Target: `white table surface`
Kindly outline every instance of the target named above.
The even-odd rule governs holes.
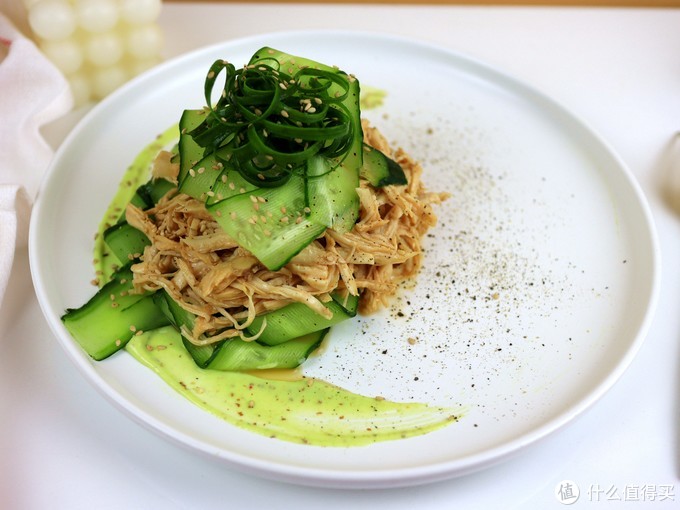
[[[289,485],[247,476],[172,445],[146,431],[109,404],[77,372],[61,350],[42,317],[32,289],[26,251],[20,249],[0,321],[0,509],[67,509],[320,508],[329,509],[437,508],[562,508],[553,491],[562,480],[573,480],[580,485],[581,497],[576,505],[607,508],[680,508],[680,218],[663,201],[664,177],[673,164],[680,173],[680,151],[673,148],[674,135],[680,128],[680,10],[643,10],[580,8],[418,7],[170,3],[164,6],[160,21],[167,37],[166,56],[171,57],[213,42],[281,29],[338,28],[381,31],[433,42],[490,63],[549,94],[584,119],[609,142],[629,166],[648,197],[658,229],[664,264],[659,306],[646,341],[632,365],[610,392],[578,420],[512,459],[485,471],[448,481],[406,489],[370,491],[323,490]],[[48,127],[46,137],[56,147],[83,112],[78,111]]]

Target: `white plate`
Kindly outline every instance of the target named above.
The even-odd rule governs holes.
[[[481,63],[443,49],[416,42],[373,34],[337,32],[268,34],[209,47],[170,62],[133,81],[93,109],[62,144],[44,182],[33,213],[30,237],[30,258],[38,299],[55,335],[79,370],[113,403],[137,421],[166,438],[251,473],[298,483],[337,487],[390,487],[428,482],[475,471],[506,458],[560,428],[597,401],[628,366],[642,342],[656,298],[659,279],[657,243],[648,208],[638,186],[618,157],[584,123],[541,93]],[[355,74],[363,84],[388,92],[383,107],[364,112],[392,139],[421,161],[426,169],[424,179],[430,190],[449,191],[452,198],[437,210],[441,223],[427,239],[427,263],[417,285],[384,314],[341,325],[333,332],[331,348],[306,370],[353,391],[392,398],[469,407],[462,421],[422,437],[347,449],[304,446],[268,439],[233,427],[189,404],[126,353],[94,364],[73,342],[58,319],[66,307],[80,306],[92,293],[92,235],[127,166],[142,147],[176,120],[184,107],[201,107],[204,72],[216,57],[242,64],[264,44],[334,65]]]

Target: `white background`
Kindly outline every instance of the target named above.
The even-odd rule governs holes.
[[[680,394],[680,222],[680,217],[665,203],[669,171],[680,171],[680,150],[673,146],[680,125],[680,10],[521,8],[271,5],[170,3],[165,5],[160,21],[166,36],[166,56],[171,57],[208,44],[263,32],[312,28],[332,28],[380,31],[434,42],[487,62],[544,91],[583,118],[613,146],[641,184],[652,207],[660,238],[663,261],[661,299],[649,335],[633,364],[611,391],[593,408],[574,423],[512,459],[483,472],[431,485],[390,491],[347,491],[312,489],[252,478],[175,447],[152,435],[108,404],[74,369],[47,328],[33,294],[25,251],[20,252],[0,318],[0,509],[87,509],[280,508],[562,508],[553,494],[561,480],[574,480],[581,489],[581,498],[573,507],[620,508],[624,501],[607,501],[611,497],[646,500],[626,503],[626,508],[674,508],[680,506]],[[45,130],[49,141],[56,147],[83,111],[65,117]],[[675,501],[657,501],[662,487],[671,485]],[[646,484],[649,491],[644,495],[634,492]],[[601,491],[588,495],[589,487]]]

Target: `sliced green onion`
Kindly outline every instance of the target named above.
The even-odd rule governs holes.
[[[293,172],[303,171],[305,163],[312,157],[318,155],[335,160],[343,157],[351,145],[354,134],[350,116],[342,102],[347,96],[349,89],[349,77],[341,72],[333,72],[307,67],[298,70],[292,75],[282,70],[275,58],[237,69],[225,60],[216,60],[211,66],[205,79],[204,90],[207,107],[205,121],[189,133],[197,144],[205,149],[205,155],[219,150],[220,158],[227,159],[248,182],[261,187],[274,187],[285,183]],[[224,73],[224,85],[217,100],[213,105],[213,97],[218,77]]]

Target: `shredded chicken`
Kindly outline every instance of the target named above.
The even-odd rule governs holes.
[[[330,311],[322,304],[330,299],[330,293],[337,290],[360,296],[359,313],[370,314],[387,305],[402,281],[413,278],[419,270],[422,262],[421,238],[437,222],[432,206],[447,198],[447,194],[426,192],[421,181],[422,167],[400,149],[394,151],[377,129],[363,121],[364,141],[396,160],[403,168],[408,180],[408,185],[375,188],[362,179],[357,191],[360,199],[360,218],[351,232],[341,234],[329,228],[281,269],[271,272],[222,230],[201,202],[173,190],[160,200],[156,207],[144,211],[130,204],[126,212],[127,221],[147,235],[151,241],[138,264],[132,265],[136,290],[164,290],[184,308],[198,316],[189,339],[198,345],[233,337],[249,338],[245,331],[256,315],[282,307],[292,302],[302,302],[324,317],[330,317]]]

